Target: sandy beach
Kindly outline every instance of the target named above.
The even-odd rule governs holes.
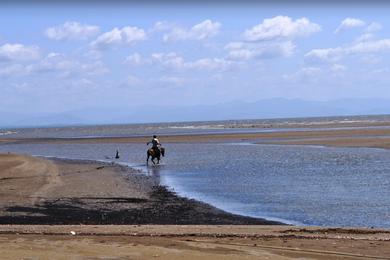
[[[196,226],[192,225],[180,226],[163,225],[119,226],[47,226],[41,225],[17,226],[1,225],[0,230],[0,251],[6,259],[147,259],[390,259],[390,235],[388,231],[361,229],[347,230],[349,229],[303,228],[280,226]]]
[[[264,220],[239,216],[224,212],[204,203],[179,197],[163,187],[157,186],[153,178],[141,174],[131,168],[92,161],[54,160],[14,154],[1,154],[0,159],[0,181],[2,185],[0,200],[0,251],[6,259],[36,258],[41,259],[78,259],[100,257],[114,259],[149,259],[153,258],[168,259],[262,259],[293,259],[299,257],[310,259],[385,259],[390,256],[390,231],[377,229],[336,229],[312,227],[294,227]]]
[[[103,257],[114,259],[251,259],[390,259],[390,231],[381,229],[300,227],[284,225],[280,223],[230,214],[201,202],[179,197],[164,187],[152,176],[147,176],[134,169],[114,164],[91,161],[39,158],[26,155],[2,154],[0,158],[0,182],[2,186],[0,200],[0,250],[7,259],[16,259],[34,257],[38,259],[77,259]],[[207,142],[248,142],[266,144],[390,148],[390,129],[380,128],[329,129],[325,127],[311,130],[256,133],[160,136],[164,143]],[[68,138],[2,139],[1,143],[73,143],[145,143],[149,137],[128,137],[104,138]]]
[[[0,157],[0,179],[2,186],[0,201],[0,224],[7,224],[281,224],[276,222],[234,215],[197,201],[179,197],[164,187],[157,184],[153,177],[143,175],[135,170],[127,167],[114,164],[102,163],[91,161],[64,160],[56,159],[50,160],[23,155],[3,154]]]

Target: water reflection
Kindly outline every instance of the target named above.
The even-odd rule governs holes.
[[[150,177],[151,177],[154,183],[154,185],[159,185],[161,184],[161,180],[160,173],[161,175],[162,166],[160,165],[155,165],[151,166],[146,166],[146,174]]]

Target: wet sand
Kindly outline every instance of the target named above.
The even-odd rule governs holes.
[[[301,131],[266,132],[258,133],[211,134],[172,135],[159,136],[162,143],[167,143],[215,142],[249,142],[265,144],[302,145],[322,145],[327,146],[350,147],[390,148],[390,128],[374,128],[360,127],[352,129],[331,129],[324,127],[320,129],[312,130],[308,129]],[[8,139],[0,139],[0,142],[7,143],[71,143],[75,144],[84,143],[146,143],[151,137],[102,137],[100,138],[58,138]],[[340,126],[333,125],[332,128]]]
[[[94,161],[56,160],[50,160],[23,155],[7,154],[0,154],[0,224],[281,224],[281,223],[230,214],[204,203],[176,196],[174,193],[159,185],[153,176],[146,176],[133,169],[115,164],[101,163]]]

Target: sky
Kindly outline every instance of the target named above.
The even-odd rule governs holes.
[[[346,98],[390,98],[390,28],[389,5],[374,2],[370,5],[331,2],[314,5],[283,2],[278,4],[244,1],[240,4],[223,4],[217,1],[207,4],[201,1],[184,4],[172,1],[164,5],[153,2],[142,4],[111,1],[105,4],[71,1],[54,5],[46,2],[35,5],[0,3],[0,79],[1,101],[0,111],[60,112],[95,107],[137,107],[151,104],[165,106],[200,106],[240,101],[249,102],[271,98],[301,99],[322,101]]]

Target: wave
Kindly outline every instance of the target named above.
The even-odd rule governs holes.
[[[0,132],[0,136],[9,135],[16,134],[19,132],[15,131],[6,131],[4,132]]]

